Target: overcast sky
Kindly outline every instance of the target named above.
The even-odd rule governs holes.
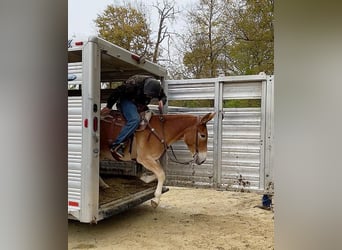
[[[68,35],[70,39],[73,36],[87,36],[91,35],[96,34],[96,28],[94,24],[97,14],[101,14],[104,10],[109,4],[113,4],[119,1],[115,0],[68,0]],[[176,0],[176,4],[178,5],[181,10],[189,9],[192,4],[197,2],[199,0]],[[147,5],[151,5],[152,2],[156,2],[153,0],[148,1],[140,0]],[[131,0],[132,3],[137,2],[141,2],[138,0]],[[180,28],[184,26],[180,20]],[[148,10],[153,10],[152,6],[150,9]],[[125,1],[128,2],[128,0]],[[181,18],[178,19],[181,20]]]

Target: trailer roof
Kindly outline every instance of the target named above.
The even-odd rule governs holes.
[[[69,62],[80,62],[82,59],[82,50],[86,45],[87,43],[92,42],[97,43],[101,50],[101,81],[104,82],[119,81],[123,81],[133,75],[138,74],[143,74],[152,75],[159,79],[166,76],[167,72],[166,69],[133,53],[107,41],[98,37],[91,36],[86,39],[82,39],[78,40],[77,39],[69,40],[68,58]],[[80,42],[79,46],[75,46],[75,42]]]

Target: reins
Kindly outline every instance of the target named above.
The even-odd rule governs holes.
[[[173,162],[184,165],[189,165],[194,163],[195,159],[195,158],[198,154],[198,129],[196,129],[196,143],[195,154],[193,157],[193,159],[185,162],[182,162],[178,160],[173,149],[172,145],[167,145],[166,141],[165,140],[165,130],[164,128],[165,120],[164,116],[162,112],[160,112],[159,118],[162,128],[162,136],[159,135],[154,128],[151,127],[150,123],[148,123],[148,126],[152,134],[154,134],[163,145],[164,147],[164,152],[167,152],[168,155],[170,160]],[[171,149],[172,155],[171,155],[169,150],[167,149]]]

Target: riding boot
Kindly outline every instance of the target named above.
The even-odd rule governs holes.
[[[124,155],[124,150],[125,144],[123,143],[119,143],[121,144],[113,144],[112,143],[111,148],[110,150],[112,154],[115,159],[122,158]]]

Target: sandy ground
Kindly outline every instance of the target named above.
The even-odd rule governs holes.
[[[170,189],[167,193],[163,194],[160,206],[156,210],[151,207],[150,202],[146,202],[125,212],[104,220],[95,225],[85,224],[70,220],[68,231],[69,238],[68,249],[135,250],[147,249],[152,250],[159,250],[204,249],[208,250],[273,249],[274,229],[273,212],[254,207],[261,204],[261,194],[224,191],[218,191],[210,189],[198,189],[169,187]]]

